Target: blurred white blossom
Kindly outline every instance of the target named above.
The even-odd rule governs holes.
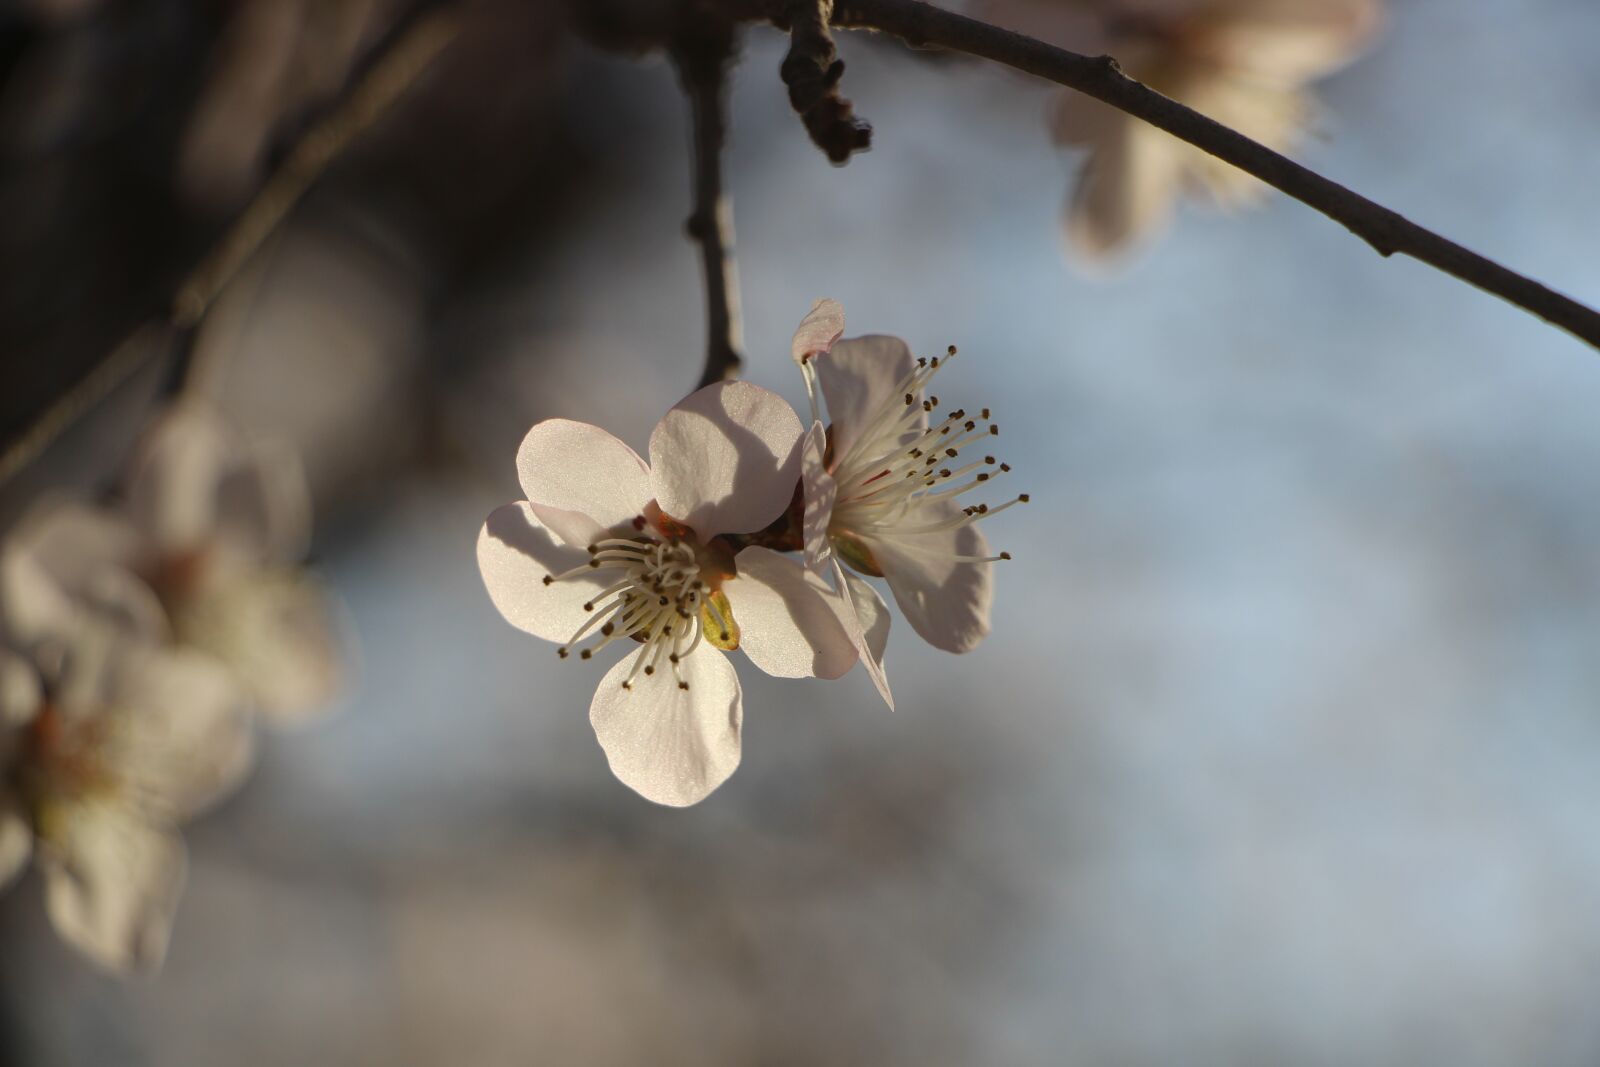
[[[243,443],[214,411],[187,400],[166,411],[151,428],[139,450],[119,507],[62,502],[39,508],[12,536],[12,556],[24,555],[49,581],[44,584],[90,608],[105,608],[105,589],[134,589],[116,598],[116,613],[155,614],[163,620],[156,635],[213,655],[232,672],[260,712],[276,721],[298,721],[327,708],[341,685],[344,641],[331,598],[316,579],[298,565],[311,535],[309,496],[299,462],[289,449]]]
[[[651,433],[648,466],[629,446],[598,427],[562,419],[545,420],[531,428],[517,453],[518,472],[527,500],[500,507],[484,523],[478,541],[478,562],[490,598],[509,623],[558,644],[561,658],[586,637],[599,639],[580,658],[619,640],[639,645],[602,678],[589,711],[592,724],[616,777],[653,802],[678,806],[697,803],[729,777],[741,759],[742,701],[737,675],[720,651],[741,648],[764,672],[783,677],[839,677],[855,662],[855,651],[824,582],[796,561],[761,545],[736,549],[724,535],[753,534],[784,520],[795,498],[799,477],[801,425],[788,403],[769,391],[745,382],[723,382],[701,389],[670,410]]]
[[[62,937],[100,966],[117,973],[150,972],[161,965],[185,872],[185,852],[174,828],[235,788],[251,765],[252,739],[246,699],[219,663],[197,652],[154,646],[105,621],[88,617],[36,615],[40,630],[6,635],[13,647],[0,646],[0,886],[9,885],[33,858],[43,873],[47,914]],[[27,592],[8,583],[3,592],[8,599]]]
[[[1316,118],[1316,104],[1306,86],[1348,64],[1371,39],[1381,22],[1382,0],[987,0],[982,10],[992,18],[1073,50],[1114,55],[1128,75],[1277,151],[1290,150]],[[1087,154],[1065,217],[1066,236],[1074,249],[1091,260],[1121,252],[1162,226],[1180,192],[1203,192],[1221,206],[1236,206],[1259,196],[1267,188],[1256,179],[1146,123],[1080,93],[1066,89],[1058,98],[1052,124],[1057,143],[1084,147]]]

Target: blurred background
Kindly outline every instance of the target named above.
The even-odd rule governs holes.
[[[359,673],[335,719],[266,737],[257,774],[237,797],[187,830],[191,872],[163,973],[131,984],[102,977],[52,935],[32,875],[0,900],[0,1062],[32,1065],[824,1063],[1595,1064],[1600,1054],[1600,418],[1600,358],[1563,334],[1409,260],[1382,261],[1336,225],[1277,195],[1236,217],[1185,207],[1170,233],[1117,270],[1089,274],[1064,257],[1057,220],[1075,163],[1048,143],[1049,89],[1002,70],[841,33],[847,92],[876,129],[872,150],[835,170],[807,140],[776,75],[786,39],[752,27],[735,78],[730,162],[751,379],[804,405],[787,340],[814,297],[842,300],[851,332],[896,332],[925,354],[960,345],[940,396],[995,409],[1015,485],[1034,499],[987,527],[1016,560],[1000,567],[992,638],[959,659],[927,649],[897,617],[888,658],[899,710],[888,714],[860,670],[834,684],[778,682],[744,665],[744,764],[706,803],[683,811],[652,807],[612,778],[585,717],[602,666],[565,662],[500,620],[480,585],[472,547],[485,514],[519,495],[513,453],[530,424],[555,415],[601,423],[641,450],[655,419],[698,379],[705,330],[696,253],[682,233],[689,202],[687,107],[665,60],[596,51],[572,34],[556,4],[468,4],[459,38],[388,117],[337,163],[224,294],[198,334],[224,407],[247,430],[294,441],[317,489],[316,567],[344,600],[361,645]],[[0,14],[0,346],[7,439],[152,314],[394,18],[385,3],[32,0]],[[1332,177],[1591,304],[1600,302],[1598,6],[1577,0],[1395,0],[1383,39],[1322,87],[1324,135],[1299,155]],[[44,487],[103,487],[147,417],[166,368],[157,353],[0,491],[0,518],[14,519]]]

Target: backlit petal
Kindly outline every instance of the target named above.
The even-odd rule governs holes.
[[[521,485],[542,524],[571,546],[584,549],[608,531],[626,525],[643,512],[651,497],[650,476],[643,460],[621,440],[594,425],[563,419],[548,419],[533,426],[518,449],[517,464]]]
[[[688,525],[704,538],[724,533],[757,532],[782,514],[793,498],[799,477],[802,427],[791,406],[775,393],[744,381],[720,382],[691,394],[668,412],[654,430],[650,442],[651,472],[657,502],[665,514]]]
[[[887,677],[884,660],[891,619],[888,609],[881,596],[871,584],[840,566],[835,559],[833,566],[837,587],[847,596],[851,613],[846,619],[847,628],[856,647],[860,661],[889,708],[893,711],[894,703]]]
[[[492,602],[508,622],[522,630],[553,642],[564,643],[591,615],[583,607],[604,588],[600,580],[582,574],[546,585],[543,578],[584,566],[590,558],[588,553],[559,542],[540,522],[528,502],[514,502],[493,511],[480,531],[477,547],[479,569]]]
[[[793,360],[799,362],[807,357],[826,352],[842,336],[845,322],[843,308],[838,302],[830,299],[819,299],[799,325],[792,339],[791,352]]]
[[[825,430],[820,422],[814,423],[802,443],[801,475],[803,484],[804,504],[802,528],[804,560],[807,566],[821,574],[832,553],[827,531],[837,494],[837,482],[827,471],[824,462],[826,442]]]
[[[990,555],[986,540],[975,526],[969,525],[937,533],[901,534],[871,539],[870,548],[904,616],[917,633],[937,648],[956,653],[969,651],[982,641],[989,631],[992,594],[992,564],[955,561],[952,556],[984,557]],[[953,504],[927,509],[925,513],[934,517],[955,509]]]
[[[643,649],[618,662],[600,682],[590,709],[591,722],[612,770],[619,780],[652,802],[677,807],[692,805],[705,798],[733,773],[740,761],[742,716],[741,695],[736,672],[724,654],[705,645],[682,660],[681,671],[690,688],[680,689],[672,671],[660,670],[648,676],[641,671],[634,676],[631,689],[622,688]]]
[[[849,670],[856,658],[856,648],[840,616],[847,607],[821,577],[791,558],[757,545],[741,550],[736,560],[738,576],[722,585],[742,634],[740,647],[758,667],[769,675],[791,678],[838,678]]]
[[[836,463],[846,455],[868,427],[904,410],[904,397],[898,389],[914,368],[914,359],[908,345],[901,338],[884,335],[869,335],[838,341],[828,353],[814,360],[832,425],[833,453]],[[920,417],[915,425],[920,428],[926,424]],[[895,442],[889,441],[884,451],[891,450]]]

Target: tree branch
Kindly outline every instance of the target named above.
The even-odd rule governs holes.
[[[1385,256],[1404,254],[1512,303],[1600,349],[1600,313],[1435,233],[1124,75],[1110,56],[1088,57],[915,0],[837,0],[833,14],[834,26],[875,29],[895,35],[915,47],[933,45],[985,58],[1085,93],[1217,157],[1337,221]],[[768,18],[781,19],[781,3],[768,3]]]
[[[178,286],[169,313],[136,329],[0,450],[0,486],[26,467],[68,427],[158,353],[172,352],[172,364],[161,388],[162,396],[172,397],[193,386],[206,371],[195,345],[197,327],[209,306],[333,160],[383,115],[455,35],[458,20],[437,0],[415,0],[358,66],[347,93],[302,135],[229,230]]]
[[[829,28],[835,0],[788,0],[785,13],[791,33],[791,47],[780,67],[780,76],[788,89],[791,106],[801,118],[814,143],[837,165],[845,163],[853,152],[870,148],[871,126],[854,115],[852,103],[838,93],[838,85],[844,69],[844,62],[838,59]]]
[[[669,48],[690,104],[693,133],[693,209],[687,221],[687,233],[699,246],[705,283],[708,331],[706,360],[699,388],[736,376],[741,366],[742,330],[739,309],[737,270],[733,252],[733,224],[731,200],[722,187],[722,155],[727,133],[727,71],[735,50],[735,23],[716,15],[698,14],[685,17]]]

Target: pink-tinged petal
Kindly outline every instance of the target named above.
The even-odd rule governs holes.
[[[957,562],[953,556],[984,557],[991,555],[985,537],[971,524],[951,530],[933,533],[905,534],[870,539],[869,547],[907,621],[929,644],[946,651],[961,653],[975,648],[989,632],[992,595],[992,563]],[[942,507],[924,509],[916,514],[919,523],[955,513],[958,509],[948,503]]]
[[[843,569],[835,558],[833,565],[836,585],[848,599],[850,610],[845,622],[857,649],[860,661],[891,711],[895,707],[887,676],[884,661],[891,618],[883,598],[870,583]]]
[[[797,328],[792,340],[791,353],[795,362],[804,362],[808,357],[827,352],[842,335],[845,321],[843,308],[838,302],[830,299],[818,299]]]
[[[120,646],[109,670],[105,700],[107,727],[113,740],[117,774],[146,815],[168,824],[185,820],[214,805],[239,787],[253,763],[255,736],[249,718],[249,699],[225,666],[211,656],[184,648],[154,649]]]
[[[139,446],[127,486],[127,510],[159,555],[170,556],[199,550],[210,542],[216,527],[219,485],[237,457],[237,440],[221,417],[206,405],[190,401],[172,405],[152,426]]]
[[[723,653],[704,645],[684,658],[679,666],[688,689],[680,688],[672,670],[661,669],[650,675],[633,671],[643,648],[616,664],[600,682],[590,709],[591,722],[615,776],[648,800],[671,807],[690,806],[705,798],[732,774],[740,762],[742,715],[741,694],[736,672]],[[622,686],[632,673],[631,689]]]
[[[653,431],[650,442],[651,469],[656,501],[665,514],[693,528],[703,539],[725,533],[746,533],[760,530],[784,513],[794,496],[800,472],[801,423],[789,404],[775,393],[744,381],[719,382],[691,394],[668,412]]]
[[[224,472],[217,486],[214,550],[228,558],[250,563],[298,561],[309,548],[312,527],[310,489],[298,456],[291,447],[280,443],[265,443],[241,450]]]
[[[804,560],[808,568],[821,573],[832,552],[827,532],[837,494],[837,483],[825,468],[826,432],[819,421],[813,424],[802,443],[801,473],[804,505],[802,527]]]
[[[27,865],[32,854],[33,836],[30,824],[19,798],[8,787],[0,786],[0,893],[9,887],[20,875]]]
[[[905,408],[902,386],[915,365],[911,350],[901,338],[884,335],[870,335],[839,341],[827,354],[814,360],[832,425],[833,449],[836,464],[843,459],[870,428],[900,414]],[[925,416],[913,424],[919,429],[926,427]]]
[[[42,849],[46,910],[62,938],[98,965],[115,974],[148,974],[158,970],[165,956],[173,917],[182,889],[186,864],[182,843],[170,832],[151,826],[126,807],[109,803],[74,804],[62,813],[59,835],[52,836]]]
[[[856,660],[856,648],[841,617],[847,607],[821,577],[792,559],[764,547],[747,547],[736,556],[737,575],[722,586],[741,632],[740,647],[757,667],[770,675],[788,678],[838,678],[848,671]]]
[[[1162,131],[1125,117],[1093,149],[1081,172],[1066,215],[1065,228],[1069,245],[1089,260],[1103,260],[1126,250],[1164,224],[1180,186],[1185,146]]]
[[[0,751],[5,751],[4,733],[26,725],[34,719],[40,709],[43,699],[42,684],[37,671],[31,663],[23,657],[0,646]]]
[[[517,458],[520,482],[541,523],[570,546],[582,549],[643,513],[651,498],[650,473],[643,460],[621,440],[593,425],[562,419],[549,419],[535,425],[522,441]]]
[[[592,615],[584,607],[606,587],[602,581],[583,574],[545,584],[544,577],[559,575],[587,565],[590,554],[560,542],[540,522],[531,505],[522,501],[497,508],[488,518],[480,532],[476,549],[480,572],[492,602],[506,620],[518,628],[546,640],[564,644]]]

